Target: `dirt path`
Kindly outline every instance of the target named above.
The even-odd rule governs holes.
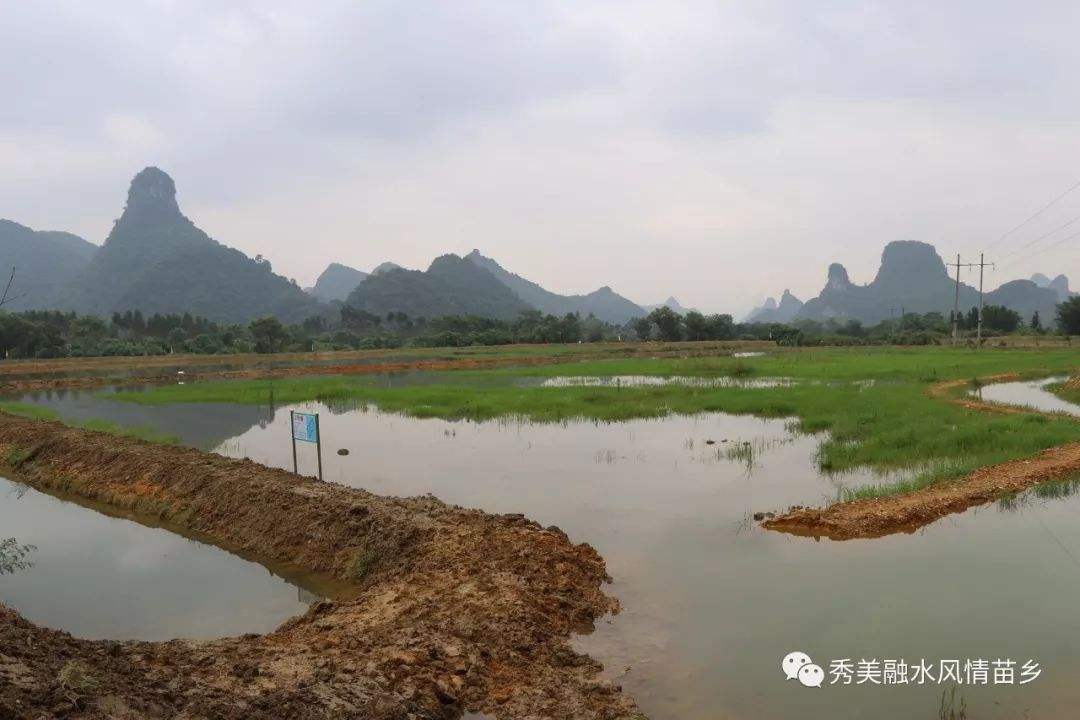
[[[618,687],[597,679],[599,664],[569,648],[569,634],[590,629],[596,618],[618,607],[600,588],[607,578],[603,560],[589,545],[574,544],[557,528],[545,529],[519,516],[496,516],[446,505],[433,498],[388,498],[186,448],[165,447],[0,414],[0,452],[22,480],[41,490],[67,493],[159,519],[215,540],[223,547],[334,578],[356,587],[356,599],[322,602],[270,634],[200,642],[177,641],[162,643],[83,641],[30,623],[0,605],[0,718],[239,718],[263,720],[286,718],[457,718],[464,708],[510,718],[612,720],[644,717]]]
[[[1066,478],[1080,471],[1080,443],[1072,443],[1047,450],[1033,457],[981,468],[961,479],[940,482],[909,493],[887,497],[837,503],[820,509],[797,508],[761,524],[766,528],[792,534],[841,540],[878,537],[903,532],[912,532],[938,519],[1028,488],[1041,482]],[[981,401],[959,393],[971,381],[953,380],[932,385],[926,392],[929,396],[976,411],[1000,413],[1031,413],[1037,411]],[[1006,374],[983,378],[984,382],[1003,382],[1018,379],[1018,375]]]

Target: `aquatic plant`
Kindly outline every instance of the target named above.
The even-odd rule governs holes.
[[[31,568],[34,564],[26,559],[32,552],[36,551],[36,547],[32,545],[20,545],[15,538],[7,538],[0,541],[0,576]]]

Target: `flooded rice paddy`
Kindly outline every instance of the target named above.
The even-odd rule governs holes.
[[[305,611],[316,596],[271,574],[267,569],[218,549],[157,528],[106,515],[0,477],[0,540],[14,538],[22,552],[20,566],[0,569],[0,602],[13,607],[36,624],[63,629],[81,638],[161,640],[176,638],[201,639],[271,631],[288,618]]]
[[[760,530],[753,514],[832,500],[842,487],[882,481],[870,471],[833,477],[819,472],[814,458],[820,438],[792,433],[787,422],[715,413],[612,423],[455,422],[412,419],[361,406],[309,403],[271,408],[227,404],[150,407],[99,399],[86,392],[51,393],[22,398],[50,406],[71,419],[104,418],[123,424],[150,425],[191,445],[290,469],[289,410],[321,412],[325,479],[392,495],[433,494],[448,502],[499,512],[520,512],[545,525],[558,525],[575,540],[592,543],[606,558],[623,611],[575,643],[605,663],[607,675],[623,686],[655,720],[823,718],[938,718],[943,685],[830,684],[816,690],[784,679],[779,662],[789,651],[804,651],[827,670],[832,660],[920,661],[999,659],[1038,661],[1043,673],[1033,683],[958,687],[971,718],[1066,717],[1080,702],[1080,615],[1074,610],[1080,591],[1080,501],[1073,483],[1059,484],[937,522],[912,535],[843,542],[819,541]],[[300,446],[300,472],[315,474],[314,447]]]

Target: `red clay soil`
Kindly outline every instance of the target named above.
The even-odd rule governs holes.
[[[466,709],[508,718],[613,720],[644,717],[618,687],[598,679],[599,664],[569,647],[570,633],[589,631],[596,618],[618,607],[601,589],[607,577],[603,560],[589,545],[572,543],[558,528],[544,528],[519,516],[497,516],[444,504],[433,498],[388,498],[190,449],[161,446],[0,414],[0,454],[23,481],[43,491],[71,495],[178,527],[250,557],[331,577],[354,588],[353,599],[321,602],[272,633],[204,642],[176,641],[160,643],[88,641],[34,625],[0,605],[0,719],[37,720],[41,718],[250,718],[261,720],[288,718],[457,718]]]
[[[841,540],[878,537],[901,532],[911,532],[938,519],[1025,489],[1041,482],[1066,478],[1080,471],[1080,442],[1048,449],[1035,457],[982,468],[959,480],[937,483],[913,492],[895,496],[839,503],[820,509],[800,508],[763,523],[764,527],[793,534]]]
[[[1025,489],[1045,481],[1062,479],[1080,472],[1080,443],[1073,443],[1046,450],[1034,457],[981,468],[961,479],[939,482],[912,492],[899,495],[838,503],[822,508],[794,508],[786,513],[762,523],[765,528],[798,535],[841,540],[878,537],[903,532],[912,532],[938,519]],[[926,393],[932,397],[955,403],[967,409],[999,413],[1029,413],[1033,410],[985,402],[959,393],[970,381],[954,380],[933,385]],[[1015,374],[987,377],[986,382],[1000,382],[1017,379]]]

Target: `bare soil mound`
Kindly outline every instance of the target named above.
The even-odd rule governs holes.
[[[353,587],[354,599],[321,602],[270,634],[199,642],[177,641],[162,643],[85,641],[33,625],[8,608],[0,607],[0,718],[456,718],[466,709],[512,718],[643,718],[633,702],[617,687],[597,679],[599,664],[569,648],[570,633],[589,630],[597,617],[617,609],[617,602],[600,590],[607,577],[603,559],[588,545],[572,543],[558,528],[544,528],[519,516],[497,516],[447,505],[433,498],[396,499],[304,478],[286,472],[188,449],[161,446],[0,414],[0,455],[21,479],[42,490],[68,494],[169,523],[243,554],[329,576]]]

